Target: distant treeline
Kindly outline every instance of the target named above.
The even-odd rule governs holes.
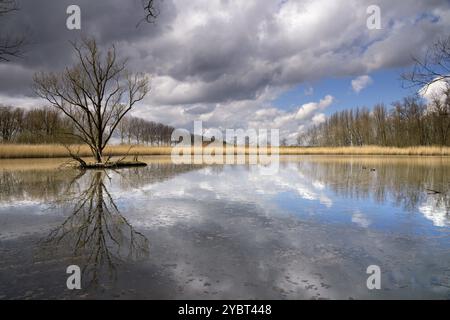
[[[124,118],[119,125],[118,129],[122,145],[125,143],[131,144],[132,143],[152,145],[167,146],[171,145],[171,138],[172,134],[175,129],[173,127],[139,118],[129,116]]]
[[[26,110],[19,108],[0,105],[0,143],[17,143],[34,144],[57,143],[82,143],[80,139],[75,136],[77,133],[72,121],[58,111],[49,107]],[[173,128],[160,123],[151,122],[138,118],[132,117],[128,117],[123,119],[118,129],[119,136],[121,142],[131,144],[166,145],[170,144],[170,140]]]
[[[418,97],[408,97],[399,102],[394,103],[390,109],[381,104],[377,105],[371,110],[364,108],[340,111],[333,114],[323,123],[312,127],[298,136],[298,143],[302,145],[335,147],[340,146],[353,146],[374,145],[400,147],[437,145],[450,146],[450,89],[444,97],[436,98],[427,105]]]
[[[0,106],[0,142],[5,143],[26,143],[31,144],[54,143],[79,143],[81,140],[69,134],[74,132],[74,128],[71,122],[67,118],[62,116],[55,110],[48,108],[33,109],[28,111],[20,108]]]

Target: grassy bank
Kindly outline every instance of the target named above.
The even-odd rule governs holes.
[[[65,147],[61,145],[34,145],[12,144],[0,144],[0,159],[27,158],[62,158],[69,157],[69,153]],[[117,146],[111,146],[106,148],[104,154],[108,156],[122,156],[128,153],[134,155],[170,155],[171,151],[171,147],[159,147],[131,146],[119,145]],[[91,157],[92,155],[89,148],[85,145],[78,146],[74,145],[69,148],[75,153],[82,157]]]
[[[440,147],[424,146],[400,148],[392,147],[370,146],[364,146],[362,147],[316,147],[308,148],[296,147],[280,148],[280,154],[287,155],[364,155],[382,155],[425,156],[450,156],[450,147]]]
[[[450,156],[450,147],[417,147],[401,148],[370,146],[364,147],[338,147],[334,148],[322,147],[313,148],[297,147],[280,147],[280,154],[285,155],[402,155],[425,156]],[[63,158],[68,157],[68,153],[64,146],[60,145],[31,145],[9,144],[0,144],[0,159],[40,158]],[[120,145],[107,147],[105,151],[105,155],[114,157],[121,156],[126,154],[143,156],[158,155],[171,155],[171,147],[157,147]],[[79,155],[83,157],[87,157],[91,156],[88,146],[70,146],[73,151],[79,150]],[[256,153],[257,149],[252,149],[236,148],[238,153]]]

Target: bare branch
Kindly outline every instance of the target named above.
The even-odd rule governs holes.
[[[11,12],[16,11],[19,9],[17,2],[14,0],[0,0],[0,16],[3,15],[7,14]]]
[[[450,36],[439,40],[430,48],[422,59],[413,56],[413,60],[415,64],[411,72],[402,74],[402,78],[404,81],[404,86],[408,88],[415,87],[422,89],[426,93],[430,86],[431,85],[438,82],[444,81],[448,82],[450,79]]]
[[[141,22],[154,23],[156,19],[159,15],[160,14],[160,10],[156,7],[155,2],[157,1],[153,0],[142,0],[142,4],[145,12],[145,17],[137,24],[137,28],[139,26]]]
[[[131,111],[135,104],[142,100],[148,92],[148,79],[142,74],[131,74],[126,71],[126,61],[117,61],[115,48],[113,45],[104,56],[94,39],[83,39],[82,44],[72,43],[78,62],[75,66],[68,68],[59,74],[49,73],[37,73],[34,77],[34,90],[40,97],[45,99],[64,114],[72,121],[79,133],[78,137],[90,147],[97,162],[102,163],[102,155],[104,149],[110,140],[117,127],[126,114]]]

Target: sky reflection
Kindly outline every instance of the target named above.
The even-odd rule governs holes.
[[[106,240],[101,250],[106,253],[117,244],[125,250],[127,246],[120,243],[131,233],[145,239],[143,250],[148,253],[142,261],[116,259],[114,285],[99,276],[97,281],[107,292],[88,291],[89,297],[104,297],[118,292],[120,297],[163,298],[273,298],[277,299],[328,298],[450,298],[450,275],[448,193],[428,194],[426,189],[443,190],[449,174],[449,161],[429,161],[392,159],[340,159],[307,157],[302,159],[289,159],[282,162],[279,173],[273,176],[261,176],[258,169],[250,166],[176,166],[167,162],[153,163],[147,168],[124,170],[101,175],[93,170],[82,175],[69,171],[60,176],[52,171],[3,170],[3,183],[13,180],[15,184],[3,189],[0,198],[0,238],[4,260],[0,265],[0,270],[9,270],[11,276],[7,279],[0,275],[0,291],[11,297],[18,297],[28,286],[11,285],[11,279],[21,276],[22,269],[38,263],[55,265],[55,269],[37,270],[31,280],[44,288],[43,297],[73,297],[53,284],[49,279],[57,279],[57,265],[70,261],[91,264],[81,257],[97,250],[94,242],[75,255],[78,226],[66,221],[80,221],[70,200],[80,201],[89,190],[97,190],[95,204],[108,195],[104,206],[115,214],[103,215],[103,207],[92,212],[84,206],[85,217],[94,216],[105,220],[103,226],[116,230],[113,242]],[[366,268],[373,263],[383,269],[383,291],[370,293],[365,286]],[[50,263],[37,244],[63,226],[64,234],[70,234],[60,243],[49,243],[55,252]],[[89,219],[82,219],[89,230],[99,230]],[[17,252],[22,252],[27,261],[18,261]],[[101,181],[101,189],[93,188],[93,181]],[[127,227],[122,235],[121,220]],[[375,167],[376,171],[365,170],[364,167]]]

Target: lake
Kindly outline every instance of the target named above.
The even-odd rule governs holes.
[[[428,157],[379,157],[294,156],[282,157],[278,174],[262,176],[257,167],[249,165],[174,165],[165,157],[143,158],[150,166],[116,171],[82,171],[58,168],[63,160],[0,160],[0,299],[80,299],[103,298],[130,299],[405,299],[450,299],[450,158]],[[82,274],[82,290],[68,290],[66,268],[71,265],[81,266]],[[372,265],[379,266],[381,273],[381,290],[368,290],[366,269]]]

